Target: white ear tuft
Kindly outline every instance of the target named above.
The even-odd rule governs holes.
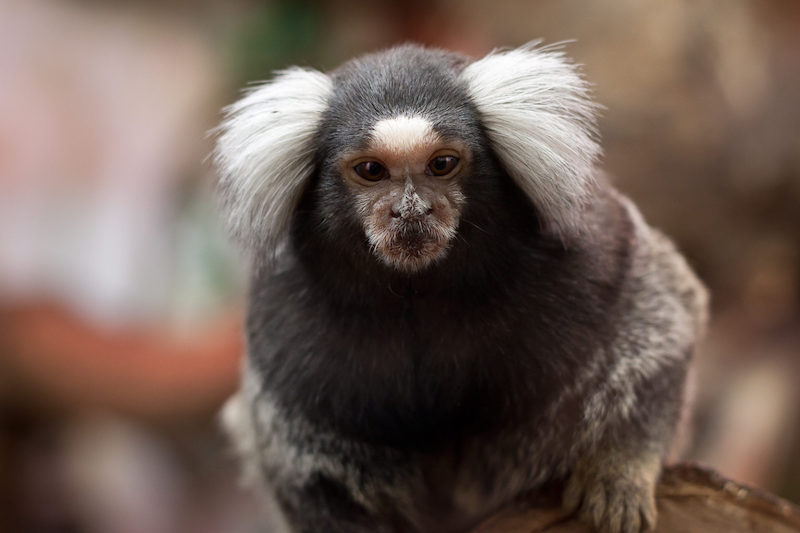
[[[230,230],[248,249],[270,260],[287,229],[304,186],[313,171],[314,139],[322,114],[327,108],[333,84],[327,75],[314,70],[294,68],[279,72],[273,80],[253,89],[243,98],[225,109],[226,117],[218,129],[220,133],[213,158],[219,171],[223,205]]]
[[[588,85],[560,49],[552,47],[536,48],[536,42],[517,49],[495,52],[468,65],[462,74],[495,151],[508,172],[541,213],[544,227],[563,238],[580,229],[580,211],[589,193],[594,173],[594,166],[601,151],[595,139],[597,106],[590,100]]]

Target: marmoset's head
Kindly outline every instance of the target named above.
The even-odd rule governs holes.
[[[257,259],[269,259],[287,233],[303,192],[314,187],[319,231],[341,239],[338,229],[356,226],[363,232],[361,242],[339,243],[341,247],[364,246],[382,263],[402,272],[420,271],[444,257],[457,235],[462,215],[469,204],[495,201],[469,184],[479,181],[486,185],[507,175],[528,198],[544,231],[564,239],[579,229],[581,209],[587,198],[599,149],[594,139],[594,105],[588,100],[586,84],[559,50],[529,45],[515,50],[496,52],[476,61],[445,52],[406,45],[351,61],[329,74],[296,68],[284,71],[228,108],[215,153],[228,220],[233,231]],[[483,205],[483,211],[503,211],[504,205]]]

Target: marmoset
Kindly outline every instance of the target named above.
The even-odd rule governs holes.
[[[533,45],[498,51],[476,60],[442,50],[405,45],[355,59],[328,73],[298,67],[282,71],[227,108],[215,151],[223,209],[230,228],[252,262],[242,387],[226,408],[225,418],[251,477],[276,504],[289,532],[465,532],[496,509],[552,481],[564,483],[563,505],[599,531],[633,533],[653,526],[656,519],[654,488],[682,411],[690,358],[706,319],[707,293],[670,241],[647,224],[630,200],[615,190],[598,167],[596,111],[587,82],[560,47]]]

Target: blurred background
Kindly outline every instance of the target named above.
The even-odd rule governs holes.
[[[257,532],[257,506],[236,486],[237,469],[216,426],[216,413],[237,382],[243,308],[243,265],[219,228],[212,195],[213,171],[205,160],[213,143],[205,133],[220,120],[219,109],[237,98],[239,88],[293,63],[329,69],[354,55],[410,40],[476,55],[542,37],[547,42],[574,39],[567,52],[582,64],[605,111],[600,124],[606,153],[604,165],[620,188],[636,200],[650,222],[673,236],[712,291],[714,317],[709,337],[700,352],[694,441],[686,456],[717,468],[727,476],[800,502],[800,35],[800,4],[794,0],[608,0],[482,1],[472,0],[343,0],[250,2],[241,0],[79,1],[0,0],[0,532]]]

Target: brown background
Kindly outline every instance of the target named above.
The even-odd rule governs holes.
[[[736,479],[800,502],[800,158],[800,4],[791,0],[659,1],[608,0],[367,2],[359,0],[308,2],[97,2],[0,2],[0,531],[151,532],[254,531],[258,519],[249,498],[235,488],[235,468],[214,426],[214,414],[236,384],[244,270],[217,225],[210,193],[213,172],[204,161],[212,143],[205,135],[247,80],[266,79],[274,69],[297,63],[327,69],[354,55],[408,39],[476,55],[539,38],[551,42],[575,39],[567,48],[594,84],[596,99],[606,107],[601,122],[607,172],[639,204],[649,221],[673,236],[713,292],[714,321],[698,359],[695,437],[686,454]]]

